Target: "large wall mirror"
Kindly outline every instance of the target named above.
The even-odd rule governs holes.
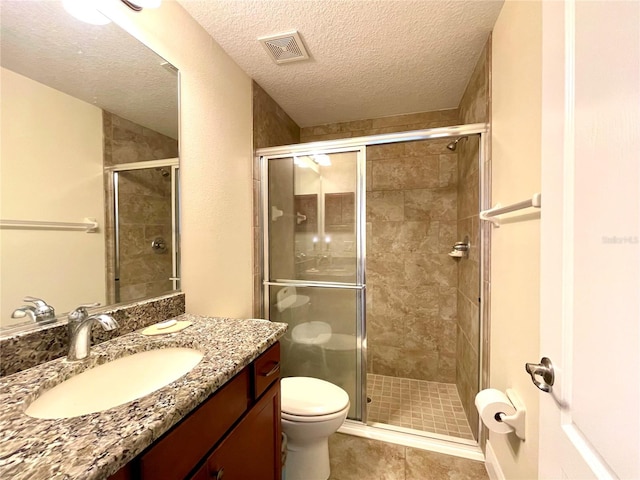
[[[28,296],[41,298],[54,307],[59,317],[83,303],[97,302],[107,305],[156,296],[179,288],[178,73],[174,67],[114,24],[90,25],[71,17],[57,0],[15,1],[0,0],[1,123],[0,190],[0,328],[4,333],[39,326],[23,299]]]

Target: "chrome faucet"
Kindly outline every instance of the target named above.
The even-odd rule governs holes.
[[[15,319],[20,318],[28,317],[35,323],[49,323],[56,320],[55,311],[54,307],[50,306],[43,300],[35,297],[27,296],[22,301],[34,303],[35,306],[25,305],[13,311],[10,317]]]
[[[91,326],[96,322],[100,324],[106,332],[116,329],[119,325],[111,315],[103,314],[89,315],[87,308],[99,306],[99,303],[92,304],[83,304],[68,314],[68,325],[69,347],[67,358],[68,361],[80,361],[84,360],[89,356],[91,338],[90,340]]]

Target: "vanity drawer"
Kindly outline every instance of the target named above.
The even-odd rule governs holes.
[[[245,412],[251,404],[250,377],[248,369],[245,369],[207,400],[198,408],[153,445],[150,449],[139,457],[140,478],[157,480],[162,478],[173,479],[184,478],[192,469],[233,425]]]
[[[253,379],[254,397],[255,399],[259,398],[270,385],[275,381],[280,378],[280,343],[277,342],[253,362]]]

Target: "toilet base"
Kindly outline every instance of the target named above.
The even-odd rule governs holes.
[[[285,480],[327,480],[330,475],[330,467],[328,443],[328,437],[324,437],[301,445],[296,445],[289,442],[287,446],[286,469]]]

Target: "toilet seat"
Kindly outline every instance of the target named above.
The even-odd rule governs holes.
[[[347,404],[343,410],[330,414],[326,415],[308,416],[302,416],[289,414],[285,412],[281,412],[281,420],[286,421],[297,423],[311,423],[328,422],[332,420],[337,419],[342,417],[344,419],[349,408],[351,404]]]
[[[325,421],[341,415],[349,406],[349,398],[347,393],[341,388],[329,382],[315,378],[305,377],[289,377],[281,379],[281,415],[283,419],[304,422]]]

